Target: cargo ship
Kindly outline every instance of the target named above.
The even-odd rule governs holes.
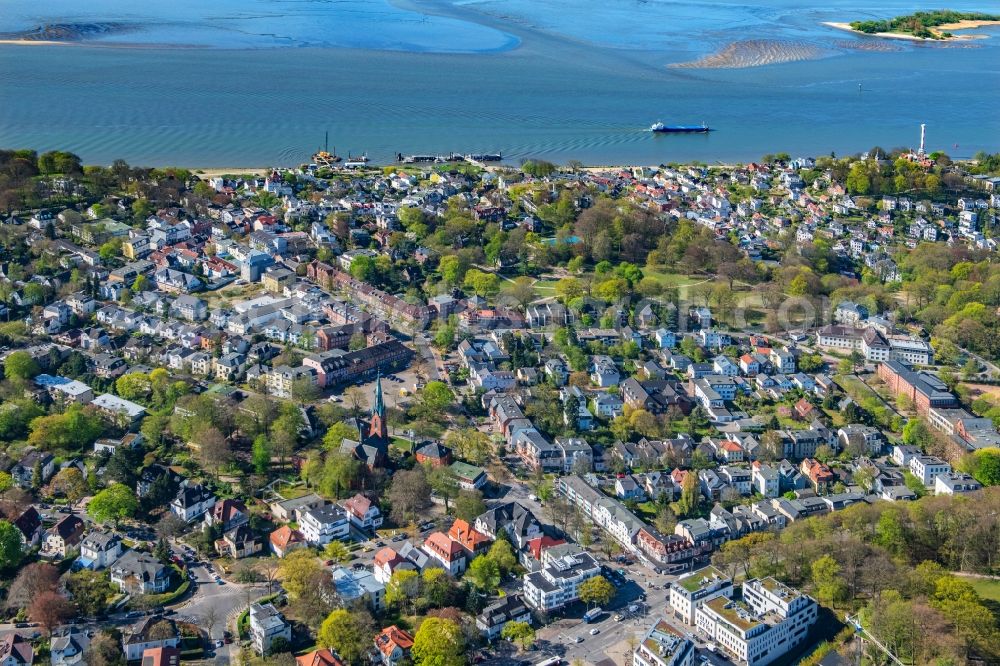
[[[666,125],[661,122],[657,122],[650,126],[650,131],[656,133],[707,133],[712,130],[704,122],[700,125]]]

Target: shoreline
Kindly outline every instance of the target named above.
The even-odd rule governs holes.
[[[919,37],[911,34],[886,32],[869,33],[854,29],[848,22],[840,22],[824,21],[822,25],[854,34],[860,36],[902,40],[923,43],[939,43],[987,39],[989,35],[973,34],[953,35],[949,37],[931,38]],[[970,29],[987,26],[1000,25],[1000,21],[963,21],[959,23],[937,26],[935,30],[959,30]]]

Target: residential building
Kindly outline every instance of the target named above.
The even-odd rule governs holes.
[[[0,666],[32,666],[34,658],[34,651],[32,645],[27,639],[16,632],[10,632],[0,638]]]
[[[82,540],[86,529],[84,521],[76,515],[67,515],[59,520],[46,534],[41,551],[42,556],[65,558],[71,550],[77,547]]]
[[[285,620],[281,613],[270,603],[263,604],[255,602],[249,606],[249,625],[251,640],[253,647],[260,655],[267,655],[271,650],[272,643],[279,638],[283,638],[287,643],[291,641],[291,626]]]
[[[140,661],[147,650],[159,648],[176,648],[180,643],[180,636],[174,621],[159,617],[151,616],[140,620],[125,632],[122,640],[123,644],[124,655],[127,661]]]
[[[181,652],[179,648],[175,647],[155,647],[144,650],[142,656],[140,666],[179,666],[181,662]]]
[[[422,548],[432,560],[436,561],[449,575],[457,576],[466,570],[467,563],[467,553],[460,543],[454,541],[447,535],[441,532],[434,532],[427,537]]]
[[[308,509],[301,514],[299,527],[304,538],[308,544],[316,546],[324,546],[332,541],[345,539],[349,535],[351,521],[346,510],[335,503],[322,506]]]
[[[542,569],[525,575],[523,585],[524,600],[530,607],[543,612],[550,612],[578,600],[578,588],[581,583],[600,574],[600,567],[592,555],[581,550],[574,543],[550,547],[542,553]]]
[[[414,637],[406,631],[394,625],[385,628],[375,637],[374,642],[376,650],[376,659],[386,666],[395,666],[408,658],[414,642]]]
[[[675,629],[665,621],[661,620],[651,627],[633,651],[632,662],[633,666],[693,666],[695,662],[695,647],[691,640],[683,636]]]
[[[344,666],[343,662],[332,652],[327,648],[322,648],[295,658],[296,662],[296,666]]]
[[[906,395],[912,402],[917,412],[922,415],[926,415],[931,408],[950,407],[957,405],[957,400],[944,383],[938,377],[922,371],[914,371],[899,361],[890,360],[879,365],[877,371],[879,376],[893,393],[897,395]]]
[[[331,581],[339,600],[346,606],[359,602],[366,604],[375,614],[385,609],[385,584],[381,581],[370,571],[363,569],[349,569],[343,566],[334,568],[331,572]]]
[[[205,523],[210,526],[215,525],[219,525],[222,531],[226,532],[249,522],[249,513],[245,505],[242,501],[235,499],[226,499],[216,501],[212,508],[205,513]]]
[[[167,591],[171,582],[171,570],[150,554],[136,551],[127,551],[110,566],[110,581],[122,592],[133,594],[161,594]]]
[[[462,462],[457,461],[450,464],[449,469],[458,483],[460,488],[466,490],[477,490],[483,487],[487,481],[486,471],[479,467]]]
[[[191,522],[201,517],[215,505],[216,498],[209,490],[198,484],[182,486],[171,503],[171,511],[185,522]]]
[[[771,578],[747,580],[742,587],[742,600],[738,601],[717,597],[702,604],[696,611],[696,624],[700,633],[706,636],[736,660],[749,666],[762,666],[774,662],[808,638],[810,627],[817,620],[818,606],[813,599]]]
[[[718,596],[732,598],[734,591],[733,581],[720,570],[714,567],[706,567],[681,576],[670,585],[668,601],[668,612],[674,617],[692,626],[695,624],[697,608],[703,603]]]
[[[507,595],[488,605],[476,618],[476,625],[487,641],[491,640],[500,634],[508,622],[519,622],[532,623],[532,614],[519,595]]]
[[[296,530],[284,525],[271,532],[269,539],[272,551],[278,558],[282,558],[292,551],[307,545],[305,538],[300,531]]]
[[[53,630],[50,642],[51,666],[75,666],[79,664],[84,664],[84,654],[90,643],[90,637],[85,629],[79,629],[73,626],[66,626]],[[2,657],[2,648],[0,648],[0,664],[7,666],[9,662]]]
[[[954,472],[945,472],[937,475],[934,480],[935,495],[940,495],[944,494],[951,495],[978,491],[982,488],[981,484],[971,476],[967,474]]]
[[[347,513],[351,523],[361,530],[374,530],[381,526],[383,519],[381,512],[377,504],[361,494],[357,494],[353,497],[344,501],[342,505]]]
[[[934,456],[922,455],[916,455],[909,459],[909,469],[911,473],[919,479],[924,486],[934,485],[936,479],[939,475],[951,473],[952,469],[950,464],[943,460]]]
[[[78,562],[85,568],[96,570],[104,569],[116,561],[121,555],[123,551],[123,546],[121,538],[116,533],[100,530],[89,532],[81,542],[81,550]]]

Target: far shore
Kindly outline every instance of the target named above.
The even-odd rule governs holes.
[[[919,42],[944,42],[986,39],[989,35],[971,34],[953,35],[949,37],[927,38],[905,33],[887,32],[869,33],[854,29],[848,22],[823,22],[823,25],[862,36],[896,39]],[[964,20],[956,23],[937,26],[933,29],[939,32],[948,32],[954,30],[972,29],[987,26],[1000,25],[1000,21],[984,21]]]
[[[0,39],[0,45],[58,45],[62,46],[79,44],[81,42],[68,41],[46,40],[18,39]]]

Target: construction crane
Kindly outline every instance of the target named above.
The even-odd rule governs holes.
[[[876,638],[864,629],[858,617],[845,614],[845,621],[852,625],[855,629],[856,634],[860,635],[863,640],[868,640],[880,650],[894,663],[898,666],[906,666],[893,652]],[[857,656],[860,664],[860,655]]]

